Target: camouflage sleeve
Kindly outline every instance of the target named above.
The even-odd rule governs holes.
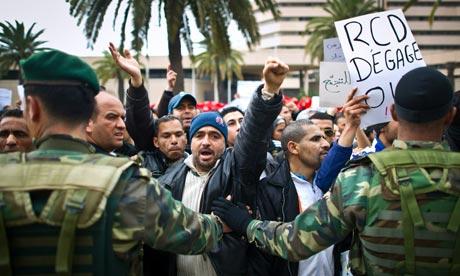
[[[158,180],[152,179],[147,191],[147,201],[145,223],[145,242],[154,248],[168,251],[179,254],[201,254],[214,248],[222,237],[222,228],[216,217],[217,216],[197,213],[186,207],[180,201],[174,200],[170,192],[159,185]]]
[[[148,181],[143,178],[128,183],[122,193],[115,218],[113,230],[114,251],[122,257],[127,257],[132,249],[142,240],[151,247],[179,254],[200,254],[212,249],[222,237],[222,228],[216,216],[197,213],[185,207],[181,202],[174,200],[170,192],[161,187],[156,179],[152,178]]]
[[[297,216],[293,222],[287,223],[254,220],[249,225],[247,231],[249,242],[253,242],[256,246],[273,254],[292,261],[297,261],[305,259],[330,246],[340,241],[356,227],[361,231],[366,219],[367,198],[369,189],[369,169],[360,167],[357,169],[351,169],[340,174],[335,185],[334,190],[329,198],[324,198],[313,205],[302,213]]]

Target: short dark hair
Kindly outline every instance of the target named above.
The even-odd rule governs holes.
[[[288,154],[288,148],[287,146],[290,141],[296,142],[297,143],[307,134],[305,128],[304,130],[304,126],[314,125],[312,122],[306,119],[301,119],[290,123],[291,124],[287,125],[282,134],[281,139],[281,143],[283,151],[287,154]]]
[[[221,110],[220,114],[222,117],[223,118],[226,114],[234,112],[240,112],[244,117],[244,112],[242,110],[235,106],[228,106]]]
[[[333,122],[334,122],[334,117],[328,114],[329,113],[321,112],[317,112],[312,115],[311,115],[309,119],[311,120],[314,119],[325,120],[329,120]]]
[[[159,126],[163,123],[165,123],[171,121],[177,120],[180,124],[183,129],[183,124],[181,120],[177,117],[173,115],[169,114],[161,117],[159,119],[155,120],[154,127],[154,134],[157,138],[158,134]]]
[[[0,117],[0,121],[7,117],[22,118],[23,118],[23,111],[19,109],[15,108],[14,109],[10,109],[6,110],[2,113]]]
[[[85,123],[91,118],[95,105],[95,100],[93,91],[81,85],[43,85],[27,84],[24,86],[25,90],[25,96],[35,96],[39,98],[43,104],[48,114],[52,117],[65,122],[69,124],[74,125]]]

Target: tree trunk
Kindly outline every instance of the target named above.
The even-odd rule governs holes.
[[[174,91],[177,92],[184,91],[184,75],[182,63],[181,44],[180,36],[180,32],[178,31],[176,36],[173,38],[168,38],[168,52],[169,60],[173,70],[177,73],[176,81]]]
[[[124,80],[122,76],[121,72],[117,72],[118,90],[118,95],[119,99],[123,104],[125,103],[124,100],[125,91],[124,86]]]
[[[219,82],[218,79],[218,72],[215,72],[213,75],[213,79],[214,95],[214,101],[219,102],[219,98],[218,83]]]
[[[227,80],[227,104],[231,102],[231,90],[232,80],[233,79],[229,78]]]

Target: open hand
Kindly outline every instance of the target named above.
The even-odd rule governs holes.
[[[142,83],[142,76],[139,63],[137,61],[131,54],[129,50],[125,49],[124,51],[124,55],[120,54],[116,48],[113,43],[109,42],[109,49],[113,59],[120,68],[131,76],[131,84],[135,87],[139,87]]]

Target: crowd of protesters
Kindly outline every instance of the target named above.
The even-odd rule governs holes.
[[[357,89],[352,90],[343,105],[335,109],[300,111],[294,107],[292,102],[283,102],[281,87],[289,69],[288,65],[275,58],[268,58],[262,73],[265,82],[254,92],[247,110],[228,105],[218,112],[198,112],[196,98],[185,91],[174,95],[176,73],[169,67],[167,71],[168,88],[163,92],[156,111],[152,112],[139,65],[129,52],[119,53],[111,43],[109,49],[116,64],[130,76],[125,106],[115,97],[105,91],[100,91],[95,98],[95,108],[86,127],[86,139],[94,148],[96,153],[114,156],[127,156],[149,170],[151,175],[178,200],[191,210],[201,213],[211,213],[214,199],[229,196],[232,201],[241,203],[251,210],[253,218],[281,222],[290,222],[316,202],[329,195],[340,172],[351,161],[360,159],[391,146],[398,135],[398,121],[393,121],[360,129],[361,117],[370,108],[366,103],[367,96],[355,96]],[[290,261],[272,255],[250,243],[237,232],[224,233],[222,241],[206,255],[182,255],[153,249],[145,245],[142,249],[144,275],[339,275],[347,271],[347,253],[351,245],[352,236],[304,260]],[[32,138],[21,110],[16,107],[3,110],[0,119],[0,151],[5,152],[22,151],[27,152],[33,149]],[[449,128],[445,131],[444,138],[452,150],[458,151],[460,147],[460,119],[458,113]],[[454,99],[454,106],[459,106],[459,92]]]

